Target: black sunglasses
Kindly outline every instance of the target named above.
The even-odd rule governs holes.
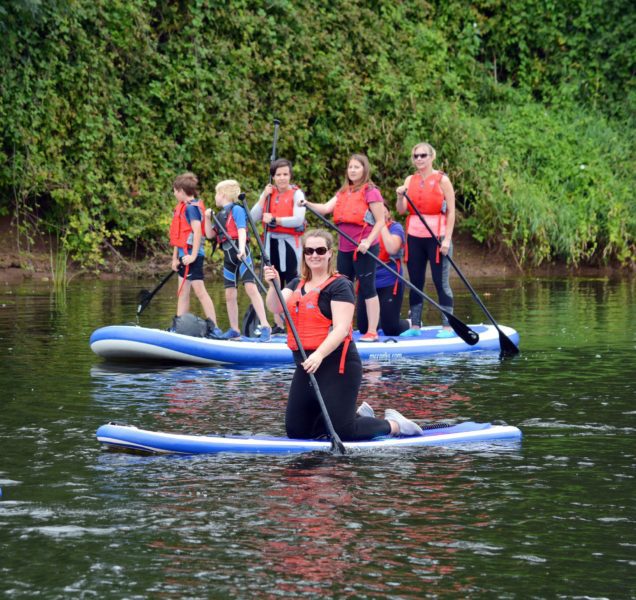
[[[302,250],[305,256],[310,256],[314,254],[315,253],[320,256],[323,256],[327,253],[328,249],[327,247],[320,247],[316,248],[306,247]]]
[[[427,153],[414,153],[413,156],[414,159],[422,158],[422,159],[427,157],[430,155]]]

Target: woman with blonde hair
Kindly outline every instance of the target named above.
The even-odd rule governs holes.
[[[453,294],[449,284],[450,263],[445,256],[452,256],[452,238],[455,222],[455,195],[452,183],[443,171],[433,169],[433,162],[436,157],[436,150],[428,143],[422,142],[415,145],[412,150],[412,162],[417,172],[408,176],[402,185],[396,189],[397,196],[396,209],[401,214],[409,213],[406,222],[407,241],[405,258],[411,283],[423,292],[427,263],[430,264],[431,274],[438,296],[440,306],[452,314],[453,308]],[[409,337],[420,335],[421,318],[423,305],[421,296],[411,291],[409,297],[411,328],[400,335]],[[436,337],[452,337],[454,334],[449,326],[447,318],[443,315],[443,327]],[[420,213],[436,237],[433,237],[405,196],[405,192]],[[440,247],[436,238],[442,242]]]
[[[312,388],[310,374],[314,375],[334,428],[339,437],[346,441],[364,440],[387,435],[421,435],[421,428],[395,410],[387,409],[384,419],[376,419],[370,406],[365,401],[356,414],[356,404],[362,377],[362,367],[360,357],[351,337],[355,300],[352,281],[336,272],[334,265],[333,236],[325,230],[313,229],[304,234],[300,277],[289,283],[282,291],[282,296],[307,357],[303,362],[300,349],[292,332],[288,334],[287,343],[293,353],[296,368],[290,388],[285,421],[287,434],[290,438],[305,439],[318,438],[328,434],[320,404]],[[275,267],[265,266],[264,278],[270,285],[266,299],[268,310],[280,314],[285,311],[274,288],[274,281],[281,281]]]

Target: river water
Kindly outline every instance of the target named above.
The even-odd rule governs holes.
[[[635,458],[636,324],[636,282],[632,279],[493,279],[472,282],[497,320],[520,331],[522,355],[502,362],[495,353],[472,353],[385,365],[365,364],[362,397],[379,410],[392,406],[419,420],[468,419],[516,424],[525,434],[521,443],[423,449],[351,455],[150,457],[103,452],[94,438],[97,427],[113,420],[153,429],[198,433],[281,433],[289,367],[264,370],[181,366],[171,368],[108,364],[91,353],[87,339],[97,326],[134,321],[138,290],[155,282],[76,281],[62,294],[53,294],[44,282],[0,287],[1,418],[0,432],[0,595],[7,598],[347,598],[636,598]],[[161,291],[140,319],[143,325],[167,327],[175,305],[173,288]],[[457,316],[469,324],[485,320],[479,309],[456,280]],[[221,288],[212,289],[218,312],[224,314]]]

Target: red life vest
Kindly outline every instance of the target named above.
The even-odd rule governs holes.
[[[203,215],[205,215],[205,208],[201,200],[195,199],[189,203],[179,202],[175,208],[173,214],[173,218],[170,226],[169,233],[170,245],[179,247],[186,252],[188,239],[193,230],[192,226],[188,222],[186,216],[186,211],[188,206],[194,206],[200,209],[201,216],[200,223],[202,235],[204,238],[203,221]]]
[[[366,193],[369,188],[369,184],[365,184],[360,189],[355,190],[349,185],[346,189],[338,191],[336,204],[334,210],[334,223],[338,224],[343,223],[350,223],[365,227],[369,224],[365,220],[365,216],[369,208],[366,198]]]
[[[424,216],[437,216],[437,231],[436,235],[439,240],[441,234],[442,220],[446,211],[445,208],[444,193],[441,187],[441,181],[444,176],[444,172],[439,171],[431,173],[424,181],[419,173],[415,173],[411,178],[407,192],[410,198],[419,211]],[[406,221],[406,227],[408,232],[409,223],[411,218],[419,219],[419,218],[409,203],[408,208],[409,214]],[[436,252],[436,263],[439,264],[440,258],[439,246]],[[408,261],[408,245],[404,260]]]
[[[413,203],[423,215],[437,215],[443,213],[444,194],[441,188],[440,183],[444,175],[443,171],[437,171],[428,176],[424,181],[419,173],[415,173],[410,180],[407,192]],[[408,209],[411,215],[416,214],[409,204]]]
[[[380,235],[379,238],[380,249],[378,257],[382,262],[390,266],[390,263],[395,263],[395,269],[399,274],[401,271],[401,259],[404,254],[404,250],[401,246],[397,254],[390,255],[385,246],[382,235]],[[393,290],[393,295],[397,295],[398,286],[399,280],[396,278]],[[394,221],[390,220],[386,223],[390,234],[390,227],[393,222]]]
[[[266,211],[272,214],[275,219],[293,216],[294,208],[294,192],[300,188],[294,185],[281,194],[275,187],[270,197]],[[277,224],[275,227],[268,226],[270,232],[274,233],[289,234],[297,237],[301,236],[305,228],[304,224],[300,227],[296,228],[290,227],[285,227]],[[264,226],[268,225],[263,221]]]
[[[306,282],[302,279],[287,302],[287,306],[293,322],[297,331],[302,345],[305,350],[316,350],[327,336],[333,323],[332,320],[323,315],[318,306],[318,301],[321,291],[341,275],[335,274],[320,285],[309,290],[304,296],[301,291]],[[344,373],[344,363],[349,344],[352,338],[352,329],[345,339],[341,359],[339,372]],[[292,351],[299,350],[290,326],[287,338],[287,344]]]
[[[230,239],[234,240],[238,240],[238,229],[235,221],[233,217],[233,207],[236,205],[233,205],[229,210],[225,210],[220,211],[216,218],[226,231]],[[220,243],[224,243],[228,239],[222,231],[217,232]],[[248,233],[246,228],[246,237]]]

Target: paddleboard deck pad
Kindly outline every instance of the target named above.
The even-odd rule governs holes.
[[[250,365],[292,363],[292,354],[286,343],[286,337],[281,335],[275,336],[268,342],[261,342],[253,338],[242,338],[238,341],[216,340],[189,336],[167,331],[131,325],[111,325],[94,330],[90,338],[90,347],[98,356],[115,361],[163,362],[205,364],[227,364]],[[452,337],[437,337],[442,330],[439,326],[423,327],[419,337],[397,337],[381,336],[378,342],[356,342],[362,360],[381,362],[390,362],[409,357],[424,356],[442,353],[453,353],[484,350],[500,351],[500,334],[493,325],[469,325],[480,336],[477,344],[470,346],[453,333]],[[519,334],[512,328],[500,325],[500,330],[518,346]],[[354,342],[360,338],[359,332],[354,332]]]
[[[143,430],[132,426],[110,423],[100,427],[96,433],[97,440],[107,449],[120,451],[139,452],[146,454],[210,454],[226,452],[237,453],[274,454],[301,453],[318,451],[327,452],[331,451],[331,442],[327,440],[309,440],[259,436],[252,437],[207,435],[190,435]],[[517,427],[505,425],[493,425],[487,423],[464,422],[459,424],[425,429],[423,435],[410,437],[384,437],[368,441],[354,442],[343,442],[347,451],[362,451],[468,443],[502,441],[519,441],[523,435]]]

